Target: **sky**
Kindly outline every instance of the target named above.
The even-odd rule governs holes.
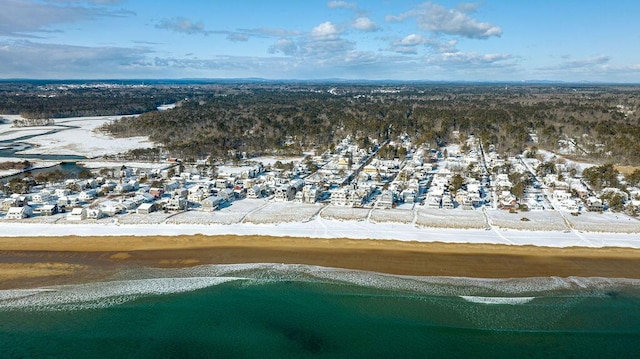
[[[141,79],[224,78],[388,80],[467,81],[578,81],[640,83],[640,0],[485,0],[480,2],[388,0],[180,0],[0,0],[0,78],[67,79]]]

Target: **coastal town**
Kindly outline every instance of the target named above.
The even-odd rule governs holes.
[[[607,218],[626,219],[615,230],[634,233],[640,230],[640,224],[635,217],[640,209],[640,187],[626,186],[625,175],[617,172],[611,184],[596,188],[582,175],[586,168],[608,169],[569,160],[560,155],[531,146],[522,153],[504,158],[497,153],[493,145],[486,147],[472,134],[463,137],[455,130],[453,143],[443,147],[417,146],[407,134],[381,143],[372,140],[366,149],[347,136],[330,150],[306,153],[296,157],[267,156],[256,158],[243,157],[233,163],[202,161],[190,164],[178,158],[167,158],[157,162],[141,163],[110,161],[72,161],[39,170],[27,161],[11,163],[25,165],[19,172],[5,177],[1,200],[0,217],[3,222],[62,224],[84,223],[151,224],[215,224],[307,222],[317,217],[334,220],[403,223],[420,228],[433,227],[490,229],[494,227],[541,230],[599,230],[591,218],[581,221],[580,216],[586,214],[602,214]],[[65,176],[65,168],[75,170],[75,176]],[[537,135],[531,132],[530,141],[535,144]]]

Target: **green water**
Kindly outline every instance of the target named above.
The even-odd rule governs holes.
[[[334,280],[300,280],[299,276],[271,280],[238,280],[180,293],[157,295],[143,295],[120,304],[60,310],[55,305],[45,308],[25,307],[0,310],[0,357],[112,358],[117,357],[150,358],[297,358],[311,357],[332,358],[467,358],[476,357],[499,358],[635,358],[640,352],[640,298],[635,287],[601,291],[596,287],[545,291],[519,304],[486,304],[467,301],[454,294],[462,290],[459,283],[449,289],[447,283],[427,283],[413,289],[373,286],[338,281]],[[427,288],[435,287],[439,288],[437,295]],[[392,282],[394,278],[384,277],[385,282]]]

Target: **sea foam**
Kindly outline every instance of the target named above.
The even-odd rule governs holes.
[[[154,295],[162,295],[192,291],[236,280],[243,279],[232,277],[199,277],[173,278],[158,278],[122,280],[73,285],[63,285],[34,290],[10,290],[0,291],[0,310],[20,309],[25,310],[74,310],[102,308],[120,304],[142,297]]]
[[[469,302],[481,304],[487,304],[494,305],[492,304],[505,305],[514,305],[525,304],[531,302],[536,297],[493,297],[471,296],[459,296],[463,299]]]

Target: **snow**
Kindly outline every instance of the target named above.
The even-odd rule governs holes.
[[[494,226],[488,228],[482,210],[444,210],[420,208],[416,210],[416,223],[399,223],[392,210],[373,210],[370,216],[376,216],[378,221],[385,217],[392,222],[378,222],[363,219],[349,220],[332,219],[338,216],[347,217],[349,212],[346,208],[339,208],[296,203],[275,203],[264,200],[244,200],[235,202],[230,206],[214,212],[190,211],[177,214],[168,214],[157,212],[147,215],[130,215],[71,224],[61,216],[39,217],[18,221],[0,220],[0,232],[4,236],[59,236],[134,235],[138,236],[203,234],[208,235],[254,235],[323,238],[342,238],[461,243],[479,243],[557,247],[585,246],[590,247],[610,246],[640,248],[640,222],[636,219],[613,214],[584,213],[577,217],[567,218],[578,228],[594,222],[594,228],[608,232],[589,232],[578,230],[545,230],[535,226],[535,230],[523,230]],[[530,222],[542,221],[543,215],[549,215],[552,211],[529,212],[516,214],[495,210],[487,210],[488,216],[493,220],[504,221],[503,225],[518,225],[522,216],[532,217]],[[412,211],[399,211],[398,218],[408,218]],[[362,218],[366,208],[353,211],[355,217]],[[624,221],[626,233],[618,230]],[[550,223],[558,223],[556,218]]]
[[[34,147],[18,153],[22,154],[75,155],[80,156],[95,157],[110,154],[125,152],[132,149],[153,147],[153,143],[149,141],[147,137],[142,136],[126,138],[115,138],[111,136],[95,130],[104,124],[120,118],[120,116],[101,116],[97,117],[87,117],[56,119],[55,125],[76,126],[78,128],[69,128],[56,133],[39,136],[25,140],[24,142],[34,145]],[[3,126],[0,131],[4,130]]]
[[[561,231],[568,230],[569,228],[559,212],[551,210],[537,211],[532,211],[513,213],[509,213],[509,211],[499,210],[494,211],[486,211],[489,217],[492,225],[502,228],[504,228],[533,231]],[[523,217],[529,220],[522,221]]]
[[[412,210],[390,209],[373,209],[370,215],[370,221],[374,223],[413,223],[414,218],[414,214]]]
[[[363,208],[359,208],[336,206],[327,206],[321,213],[322,218],[337,220],[350,221],[365,221],[368,217],[370,209]]]
[[[450,209],[446,210],[440,209],[416,207],[416,227],[448,228],[471,229],[484,229],[487,227],[486,220],[481,210],[476,210]]]
[[[319,205],[315,204],[306,204],[291,202],[284,202],[282,203],[270,203],[254,212],[248,214],[244,221],[249,223],[260,224],[271,224],[275,223],[279,224],[291,222],[296,222],[300,223],[307,222],[323,208]]]
[[[640,222],[638,219],[630,217],[624,214],[620,213],[602,212],[604,213],[590,212],[582,212],[577,216],[573,216],[566,212],[566,216],[576,230],[595,233],[607,232],[624,233],[640,233]]]

